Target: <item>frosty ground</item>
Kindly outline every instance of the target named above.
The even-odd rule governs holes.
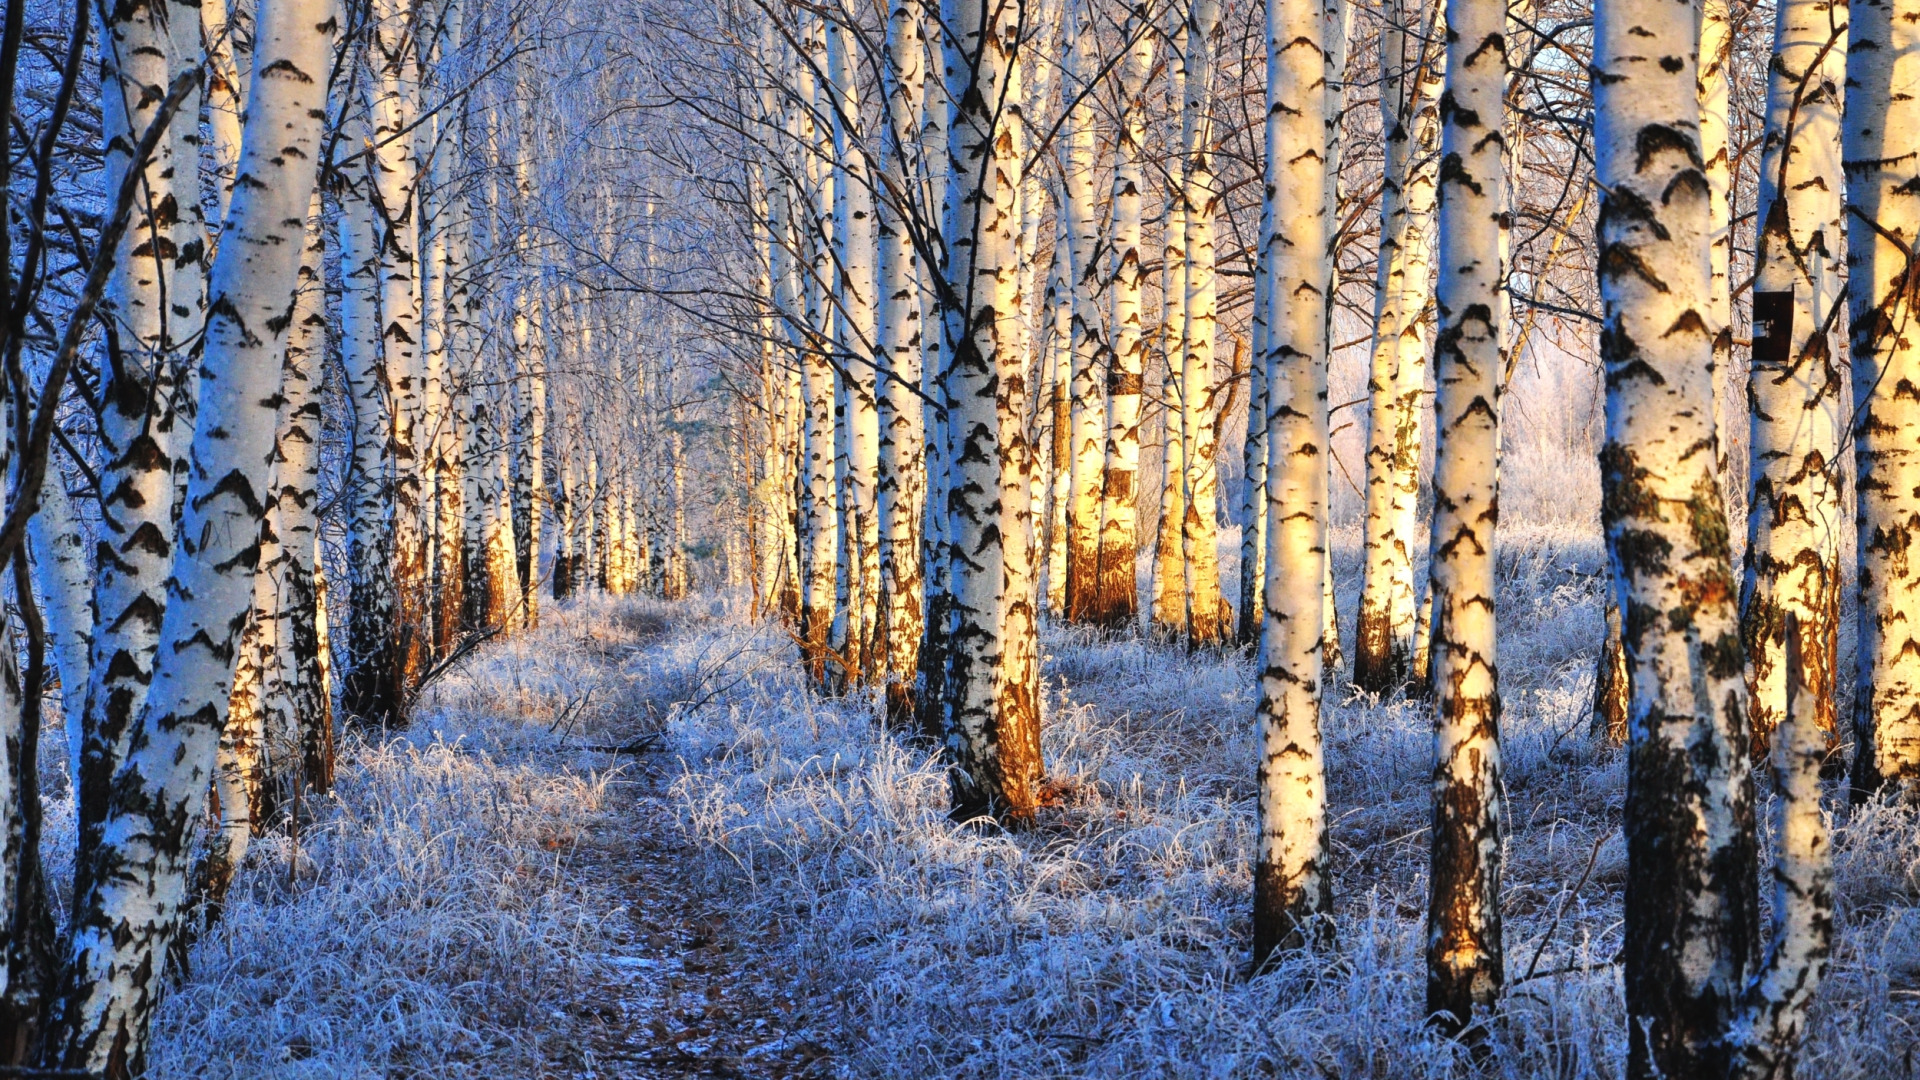
[[[943,1076],[1404,1077],[1473,1075],[1467,1056],[1422,1024],[1430,721],[1418,702],[1373,699],[1336,680],[1326,714],[1339,927],[1338,949],[1250,979],[1246,970],[1254,773],[1251,660],[1056,627],[1044,633],[1047,769],[1062,802],[1034,830],[1012,835],[948,821],[945,773],[929,748],[881,726],[868,699],[818,699],[802,687],[784,630],[747,619],[745,598],[729,593],[679,603],[585,601],[550,612],[542,630],[492,647],[434,687],[411,731],[383,741],[350,734],[339,791],[303,834],[262,843],[223,920],[193,948],[190,975],[165,1004],[156,1076],[313,1077]],[[1492,1076],[1569,1078],[1617,1076],[1625,1039],[1618,954],[1625,853],[1618,826],[1625,758],[1588,731],[1602,557],[1590,530],[1549,526],[1509,528],[1499,556],[1509,838],[1504,892],[1510,999],[1489,1033]],[[1920,818],[1900,806],[1848,809],[1835,798],[1841,932],[1802,1077],[1909,1077],[1920,1022]],[[1351,529],[1335,537],[1345,617],[1352,618],[1360,538]]]

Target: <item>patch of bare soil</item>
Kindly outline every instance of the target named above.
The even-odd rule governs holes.
[[[584,889],[625,907],[615,918],[604,984],[567,1006],[572,1045],[558,1047],[552,1077],[666,1079],[710,1077],[780,1080],[831,1075],[831,1056],[802,1003],[788,991],[798,980],[772,960],[775,931],[734,919],[725,896],[709,894],[689,869],[699,855],[672,827],[673,812],[665,801],[666,763],[652,754],[624,758],[625,776],[608,789],[616,804],[595,831],[582,837],[567,870]]]

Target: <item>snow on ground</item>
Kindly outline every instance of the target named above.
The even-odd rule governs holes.
[[[821,700],[804,691],[779,627],[751,624],[739,597],[705,597],[680,605],[594,601],[560,609],[540,632],[496,646],[437,688],[415,730],[384,744],[350,743],[338,796],[304,837],[263,844],[223,923],[195,948],[191,978],[167,1002],[157,1050],[159,1076],[335,1077],[488,1076],[1392,1077],[1471,1076],[1465,1056],[1422,1025],[1429,719],[1417,703],[1375,699],[1336,685],[1327,717],[1340,946],[1251,980],[1246,975],[1253,783],[1252,682],[1247,658],[1055,628],[1046,632],[1047,766],[1065,802],[1028,833],[1009,835],[946,820],[946,777],[930,749],[878,723],[869,700]],[[1491,1034],[1493,1076],[1615,1077],[1624,1043],[1618,953],[1625,854],[1618,828],[1624,758],[1587,731],[1602,554],[1588,529],[1511,527],[1499,552],[1509,825],[1505,898],[1511,999]],[[1920,825],[1908,807],[1837,808],[1842,935],[1803,1078],[1905,1077],[1920,1013]],[[1337,545],[1349,628],[1359,539],[1348,529]]]

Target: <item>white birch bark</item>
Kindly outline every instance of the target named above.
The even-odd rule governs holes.
[[[398,693],[392,548],[393,490],[388,445],[394,426],[380,315],[380,241],[367,162],[364,158],[335,171],[341,276],[340,345],[347,395],[353,408],[352,453],[349,475],[349,607],[347,665],[341,704],[347,714],[380,723]],[[351,155],[363,153],[371,139],[364,109],[346,103],[340,152]]]
[[[425,665],[430,628],[427,593],[425,426],[426,422],[426,374],[420,311],[419,220],[416,211],[421,169],[410,127],[416,121],[421,78],[414,6],[397,0],[372,0],[366,51],[373,71],[366,84],[371,131],[370,194],[375,205],[382,353],[391,400],[392,428],[388,446],[393,494],[392,540],[393,620],[387,631],[393,640],[391,696],[376,705],[382,723],[405,724],[405,702]]]
[[[1845,0],[1788,0],[1777,7],[1759,180],[1753,347],[1748,384],[1750,411],[1750,510],[1741,603],[1743,645],[1748,670],[1750,727],[1761,748],[1786,709],[1785,621],[1792,613],[1800,629],[1801,658],[1821,729],[1834,731],[1834,680],[1837,667],[1843,491],[1844,379],[1834,339],[1845,291],[1841,254],[1843,188],[1840,130],[1847,16]]]
[[[881,164],[887,178],[886,193],[878,198],[878,285],[879,466],[877,500],[880,525],[879,571],[881,580],[884,681],[889,723],[905,727],[913,723],[913,686],[920,653],[924,583],[920,544],[925,495],[925,427],[919,392],[922,375],[921,269],[913,233],[927,224],[917,176],[923,169],[919,129],[926,99],[926,13],[920,0],[893,0],[887,21],[886,110],[886,147]]]
[[[1920,5],[1910,0],[1856,0],[1851,10],[1846,83],[1850,102],[1844,116],[1851,359],[1854,392],[1859,554],[1859,628],[1853,783],[1857,799],[1893,780],[1908,788],[1920,777],[1920,618],[1920,565],[1909,559],[1920,502],[1920,408],[1906,388],[1920,386],[1920,339],[1905,331],[1917,313],[1910,249],[1920,240],[1920,210],[1905,193],[1920,187],[1920,160],[1911,153],[1911,133],[1920,130]]]
[[[849,630],[843,653],[849,682],[864,683],[877,672],[875,650],[879,641],[880,535],[877,485],[880,433],[876,378],[876,235],[872,169],[861,128],[862,109],[856,47],[847,23],[836,18],[827,27],[827,64],[833,101],[830,111],[835,169],[833,234],[838,273],[835,278],[837,343],[845,400],[846,485],[843,493],[849,605],[841,614]]]
[[[1070,397],[1066,437],[1068,489],[1064,603],[1068,618],[1077,621],[1090,619],[1095,607],[1106,459],[1106,405],[1103,372],[1110,363],[1101,304],[1105,273],[1099,257],[1099,226],[1094,197],[1096,133],[1092,81],[1097,71],[1096,43],[1075,6],[1067,22],[1068,104],[1062,135],[1064,142],[1062,222],[1067,246],[1065,264],[1070,282],[1069,337],[1071,350]]]
[[[1288,223],[1273,233],[1267,313],[1269,414],[1267,491],[1268,537],[1266,607],[1260,655],[1258,819],[1254,875],[1254,962],[1260,966],[1274,953],[1330,940],[1332,889],[1327,832],[1324,752],[1320,735],[1328,437],[1327,374],[1329,199],[1325,21],[1316,0],[1268,0],[1266,27],[1267,87],[1265,196],[1272,204],[1273,221]]]
[[[1430,671],[1436,712],[1428,940],[1427,1012],[1446,1030],[1459,1033],[1475,1021],[1475,1008],[1492,1008],[1503,988],[1505,964],[1499,898],[1502,864],[1501,705],[1496,644],[1495,573],[1501,393],[1506,364],[1505,235],[1509,214],[1504,97],[1508,75],[1505,36],[1508,10],[1501,0],[1448,0],[1445,95],[1439,166],[1435,368],[1436,452],[1430,571],[1433,603]]]
[[[1219,0],[1193,0],[1188,6],[1185,95],[1182,104],[1184,163],[1180,199],[1184,208],[1183,315],[1181,383],[1183,490],[1180,536],[1187,581],[1185,593],[1187,638],[1191,645],[1213,645],[1225,640],[1231,619],[1221,594],[1218,561],[1216,434],[1219,406],[1215,369],[1217,298],[1214,232],[1222,197],[1213,162],[1216,138],[1213,105],[1216,57],[1223,32]]]
[[[1153,557],[1150,626],[1173,637],[1187,634],[1188,567],[1182,537],[1188,491],[1186,456],[1190,445],[1184,428],[1188,420],[1184,374],[1187,363],[1186,225],[1188,213],[1184,172],[1188,161],[1185,153],[1175,153],[1166,163],[1161,270],[1162,319],[1161,330],[1162,482]],[[1166,88],[1169,112],[1184,115],[1187,96],[1187,9],[1177,5],[1167,9],[1173,24],[1167,34]]]
[[[1130,9],[1123,30],[1126,53],[1117,66],[1118,114],[1113,209],[1112,354],[1108,375],[1099,555],[1094,595],[1086,620],[1111,629],[1133,627],[1139,614],[1136,568],[1140,403],[1147,346],[1142,319],[1144,278],[1140,197],[1145,184],[1146,88],[1153,62],[1153,23],[1144,3]]]
[[[166,946],[184,901],[191,826],[202,812],[231,684],[235,645],[250,603],[281,379],[274,329],[288,320],[302,249],[302,231],[314,184],[334,16],[328,0],[271,0],[262,6],[243,151],[221,255],[214,268],[205,341],[200,423],[191,450],[191,478],[169,592],[184,600],[169,606],[161,627],[161,661],[125,765],[114,781],[110,810],[86,889],[76,896],[64,989],[65,1065],[122,1077],[143,1072],[152,1011],[165,978]]]
[[[1602,458],[1603,509],[1616,597],[1621,606],[1631,694],[1625,827],[1629,858],[1624,951],[1630,1078],[1726,1074],[1725,1013],[1743,989],[1758,936],[1752,793],[1735,593],[1726,522],[1713,451],[1711,196],[1698,146],[1697,8],[1632,0],[1602,0],[1595,17],[1596,179],[1603,193],[1598,232],[1607,422]]]
[[[1761,967],[1747,987],[1728,1037],[1737,1050],[1733,1075],[1741,1080],[1792,1080],[1796,1057],[1807,1028],[1810,1005],[1825,975],[1831,953],[1834,928],[1833,869],[1830,831],[1822,806],[1821,774],[1831,733],[1821,726],[1818,691],[1803,680],[1803,632],[1794,614],[1788,614],[1783,664],[1786,668],[1786,710],[1775,733],[1771,758],[1775,785],[1772,935]]]
[[[90,656],[95,620],[91,591],[93,573],[87,554],[88,535],[74,508],[61,470],[49,461],[38,510],[28,523],[35,582],[46,631],[49,658],[60,680],[60,696],[68,753],[67,766],[71,791],[78,793]]]
[[[1022,439],[1014,387],[1021,381],[1014,322],[1022,313],[1017,278],[1021,159],[1009,153],[1019,108],[1018,36],[1025,3],[990,0],[943,0],[942,9],[947,96],[953,103],[943,270],[948,298],[944,308],[949,486],[947,506],[953,614],[945,692],[954,810],[959,818],[990,814],[1014,826],[1033,817],[1041,770],[1037,702],[1030,698],[1015,636],[1032,633],[1030,610],[1025,622],[1010,600],[1008,558],[1018,558],[1026,537],[1007,530],[1023,508],[1006,506],[1008,496],[1024,491],[1025,476],[1012,485]]]
[[[1417,511],[1426,372],[1426,309],[1432,294],[1430,246],[1436,198],[1442,74],[1436,30],[1438,0],[1431,7],[1419,2],[1397,3],[1383,38],[1382,120],[1387,133],[1381,208],[1380,252],[1370,373],[1363,586],[1356,632],[1354,685],[1382,694],[1408,681],[1415,644]]]
[[[181,100],[172,125],[150,156],[99,307],[99,318],[115,328],[104,354],[101,417],[101,521],[95,544],[93,603],[97,620],[92,645],[77,805],[81,858],[76,872],[82,885],[89,871],[85,856],[97,842],[112,779],[122,760],[151,681],[174,539],[174,473],[182,436],[177,384],[191,360],[204,287],[199,207],[198,113],[201,95],[195,90]],[[138,141],[154,120],[174,78],[200,59],[198,14],[158,1],[129,7],[101,4],[103,191],[116,192],[129,168]]]

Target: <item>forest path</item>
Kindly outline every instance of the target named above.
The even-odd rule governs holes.
[[[567,871],[587,890],[613,898],[626,909],[610,932],[612,947],[603,959],[612,977],[593,997],[573,1003],[573,1014],[584,1027],[585,1043],[572,1049],[574,1077],[635,1078],[732,1077],[776,1080],[827,1075],[827,1051],[807,1036],[795,1001],[782,985],[793,982],[761,963],[774,932],[733,918],[723,897],[703,889],[687,868],[699,855],[672,826],[673,811],[666,801],[672,759],[648,754],[629,764],[624,780],[608,787],[612,811],[601,826],[581,837]]]
[[[779,930],[736,917],[729,897],[692,868],[701,855],[676,827],[670,788],[681,767],[678,757],[649,736],[617,751],[611,746],[595,746],[620,773],[607,787],[608,813],[578,838],[565,870],[575,888],[613,901],[602,964],[608,979],[586,996],[569,1004],[570,1022],[581,1041],[565,1048],[553,1076],[650,1079],[720,1077],[766,1080],[830,1075],[830,1053],[806,1026],[803,1010],[789,990],[800,981],[764,962],[777,952]],[[585,650],[581,661],[598,663],[603,676],[645,665],[633,663],[675,632],[667,627],[658,633],[642,633],[615,650]]]

